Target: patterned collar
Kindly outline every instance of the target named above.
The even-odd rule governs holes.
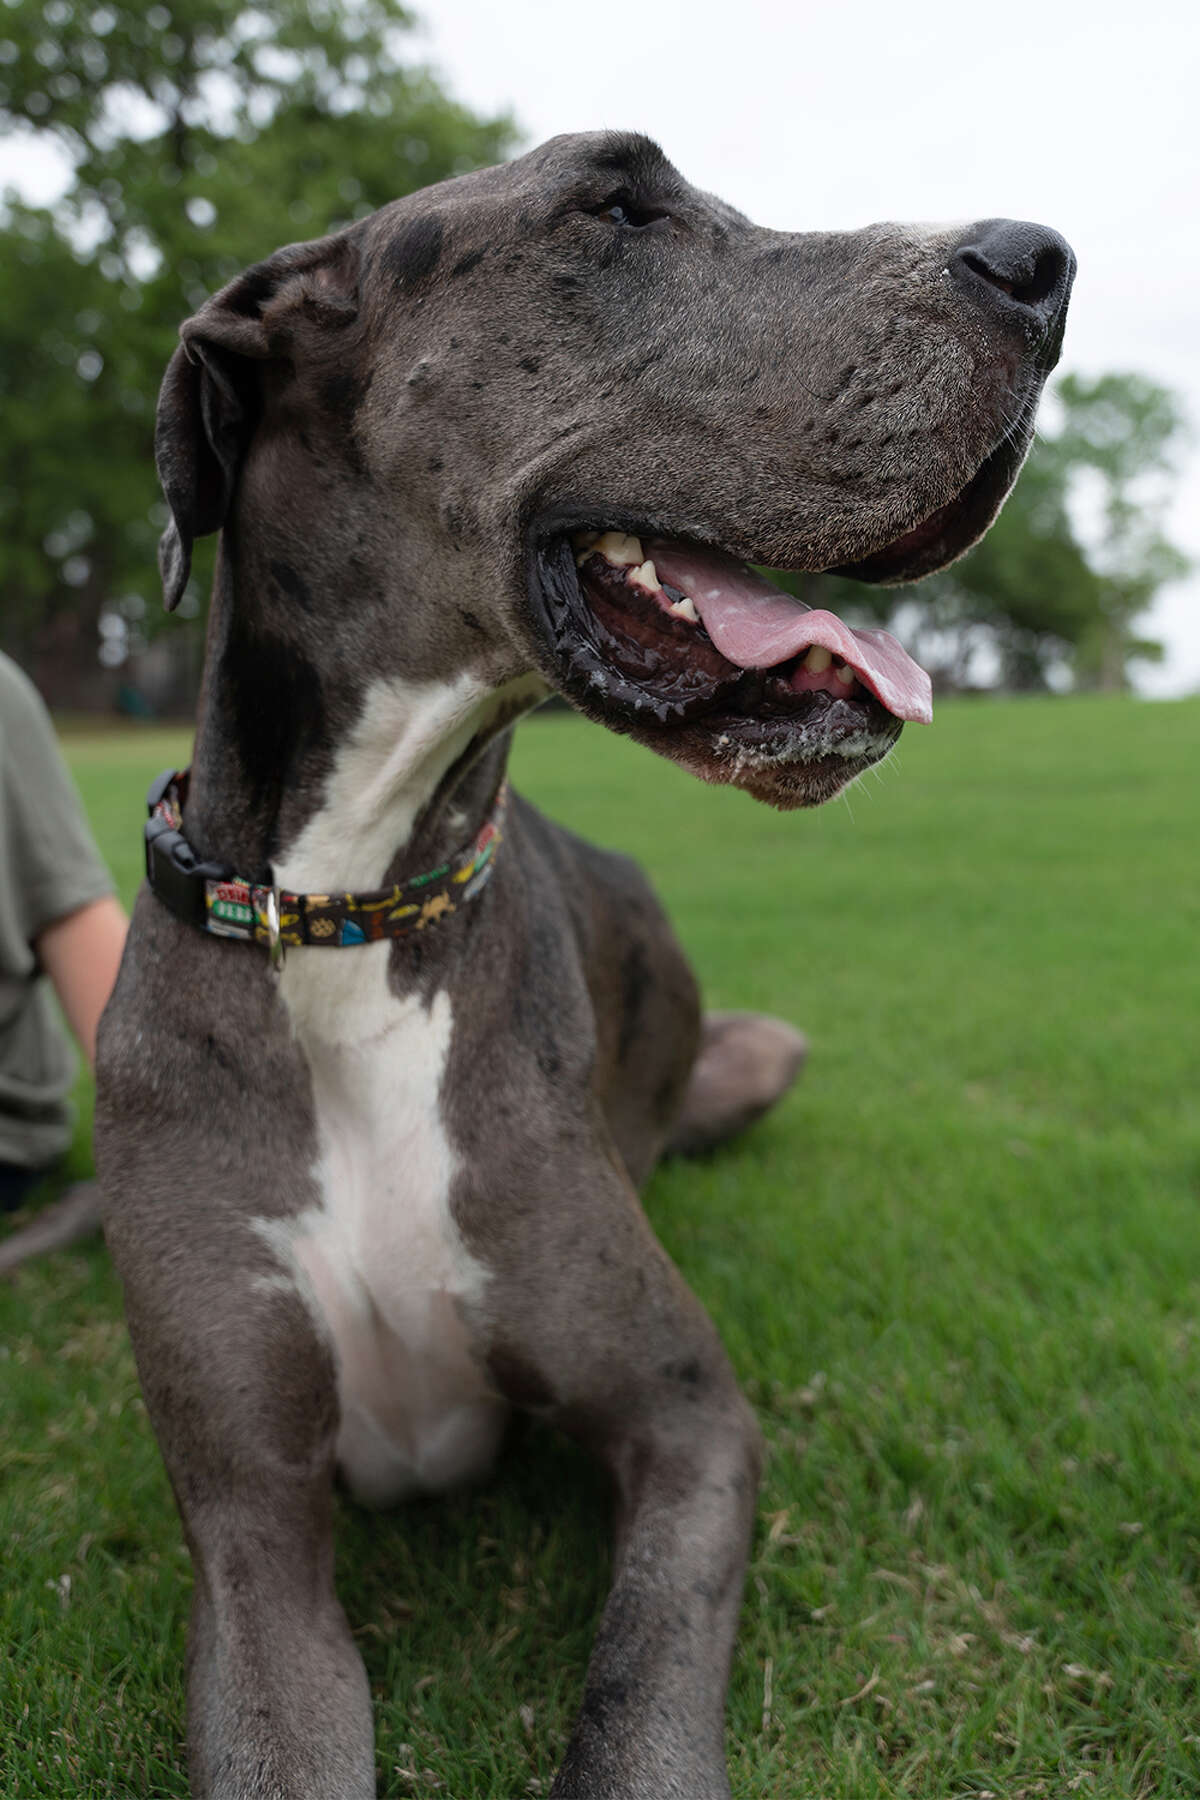
[[[491,876],[503,832],[508,796],[507,782],[500,784],[484,823],[474,840],[439,867],[389,888],[360,893],[298,894],[243,879],[225,865],[199,860],[182,834],[182,812],[186,803],[189,771],[167,770],[152,785],[147,796],[149,817],[145,828],[147,877],[154,894],[183,920],[216,936],[255,942],[267,947],[273,966],[280,967],[286,947],[344,947],[408,936],[455,912],[481,892]]]

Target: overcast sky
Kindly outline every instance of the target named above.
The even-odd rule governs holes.
[[[1042,0],[1042,4],[973,4],[971,0],[722,0],[412,0],[423,26],[415,52],[438,69],[454,95],[479,110],[512,110],[531,145],[557,132],[609,127],[642,129],[655,137],[688,179],[732,201],[760,223],[783,229],[850,228],[878,219],[964,220],[1007,215],[1051,223],[1072,241],[1081,259],[1062,367],[1088,373],[1137,368],[1182,392],[1195,430],[1170,527],[1178,544],[1200,560],[1200,8],[1177,0]],[[1145,629],[1168,644],[1168,663],[1141,678],[1143,691],[1166,694],[1200,689],[1200,569],[1165,594]],[[0,151],[0,181],[36,174],[26,146]]]
[[[1032,218],[1058,227],[1074,245],[1081,261],[1062,366],[1086,373],[1139,369],[1181,390],[1200,429],[1200,7],[1161,0],[1053,0],[1015,5],[942,0],[723,0],[413,0],[423,20],[425,52],[458,97],[479,110],[513,109],[531,144],[560,131],[634,127],[654,136],[688,179],[736,204],[758,222],[781,229],[850,228],[876,219],[967,220],[1001,215]],[[1200,689],[1200,574],[1167,593],[1147,628],[1169,644],[1169,664],[1146,675],[1145,690],[1166,693]],[[1200,432],[1189,453],[1171,528],[1177,542],[1200,561]]]

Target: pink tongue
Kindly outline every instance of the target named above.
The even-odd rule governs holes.
[[[867,689],[894,715],[905,721],[928,723],[932,720],[931,680],[890,633],[882,629],[852,630],[831,612],[808,608],[732,559],[715,552],[691,551],[675,543],[654,542],[645,548],[660,580],[690,596],[715,647],[727,660],[743,668],[772,668],[811,646],[821,646],[850,666]]]

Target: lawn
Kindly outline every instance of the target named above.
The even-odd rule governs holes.
[[[1197,847],[1200,704],[1078,700],[946,704],[931,731],[910,727],[889,767],[819,814],[777,816],[728,791],[709,791],[629,745],[560,715],[524,727],[514,759],[518,782],[556,818],[639,857],[655,876],[714,1005],[770,1009],[803,1025],[813,1046],[803,1083],[769,1121],[708,1163],[664,1167],[646,1195],[654,1225],[713,1315],[760,1415],[770,1448],[730,1699],[730,1763],[736,1800],[1181,1797],[1200,1792],[1200,1623],[1196,1601],[1200,1476],[1200,852]],[[100,1247],[30,1269],[0,1291],[0,1558],[0,1795],[183,1796],[183,1665],[189,1574],[172,1505],[138,1395],[115,1281]],[[546,1794],[580,1683],[605,1575],[606,1493],[589,1463],[547,1433],[518,1429],[489,1488],[378,1518],[340,1508],[339,1584],[376,1693],[381,1795],[440,1792],[460,1800]],[[128,896],[139,874],[140,792],[160,765],[187,756],[182,738],[152,731],[67,740],[96,831]]]

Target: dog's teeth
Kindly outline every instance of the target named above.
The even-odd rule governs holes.
[[[610,564],[637,568],[645,561],[640,539],[614,531],[608,531],[599,536],[593,547],[595,551],[603,555]]]
[[[667,610],[674,616],[693,624],[699,624],[699,615],[691,598],[685,595],[680,601],[668,607]]]
[[[658,579],[654,563],[650,560],[646,560],[639,566],[633,569],[629,579],[652,593],[660,592],[662,585]]]
[[[595,545],[600,534],[594,532],[581,532],[573,535],[571,541],[573,548],[578,552],[591,550]]]
[[[816,675],[829,669],[833,661],[831,653],[822,646],[812,645],[803,659],[803,666]]]
[[[854,671],[846,664],[836,661],[833,666],[833,674],[838,681],[847,686],[853,685],[856,679]]]

